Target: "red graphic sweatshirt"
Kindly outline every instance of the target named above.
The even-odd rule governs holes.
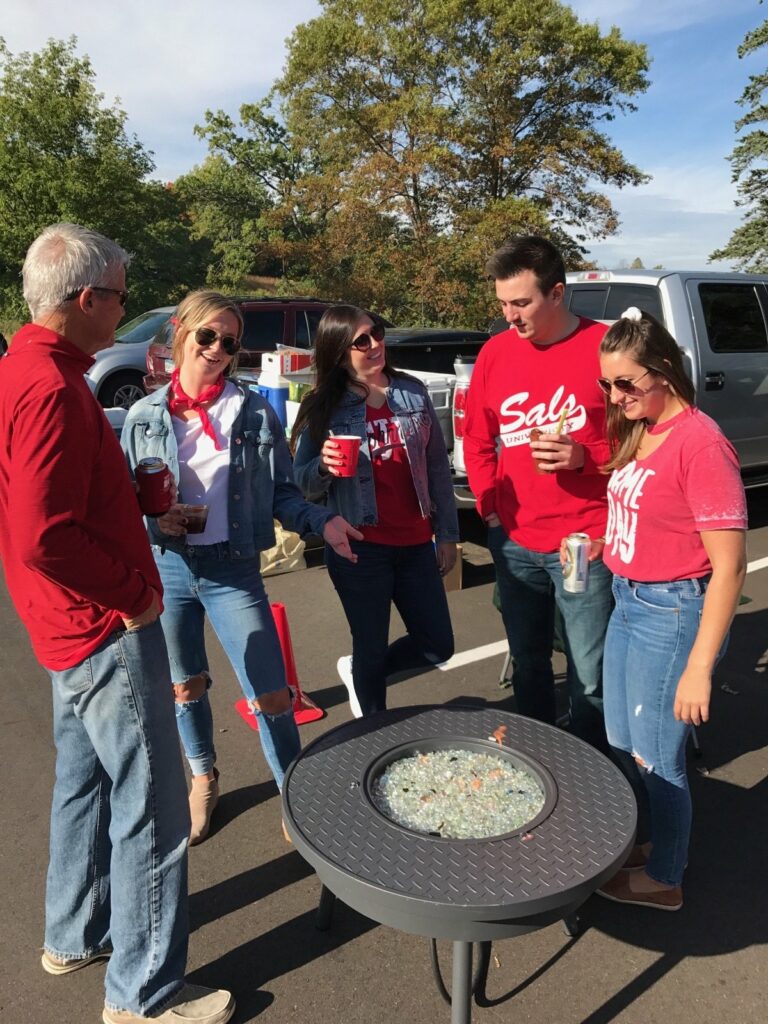
[[[584,532],[593,537],[604,536],[607,517],[607,476],[598,469],[610,458],[605,432],[605,402],[596,381],[600,374],[598,349],[607,327],[581,317],[577,330],[552,345],[538,345],[521,338],[514,328],[495,336],[483,345],[473,372],[467,400],[464,443],[464,454],[470,486],[477,499],[477,508],[483,519],[496,512],[508,536],[526,549],[544,553],[558,550],[561,538],[572,532]],[[545,433],[555,432],[563,409],[567,409],[563,431],[586,448],[583,469],[537,474],[530,447],[530,431],[536,426]]]

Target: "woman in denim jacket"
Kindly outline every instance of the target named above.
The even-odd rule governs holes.
[[[423,383],[392,368],[387,358],[383,328],[357,307],[339,304],[323,314],[315,341],[316,387],[303,400],[292,434],[297,440],[294,465],[297,482],[308,498],[327,501],[327,507],[361,529],[363,539],[352,544],[358,562],[347,564],[329,547],[326,558],[329,574],[342,603],[352,633],[352,655],[338,659],[338,672],[348,689],[352,710],[357,718],[386,708],[386,677],[391,673],[445,661],[453,654],[454,641],[442,577],[455,564],[458,524],[449,466],[442,431]],[[333,435],[353,435],[361,439],[357,470],[354,476],[338,475],[345,459]],[[392,601],[402,617],[408,634],[389,645],[388,637]]]
[[[188,510],[176,504],[164,515],[148,521],[148,530],[164,589],[162,621],[174,681],[177,725],[192,774],[190,846],[206,838],[219,792],[212,715],[207,691],[212,683],[204,644],[203,619],[208,616],[231,663],[244,694],[257,717],[263,753],[279,788],[286,768],[300,748],[279,641],[260,572],[260,551],[275,545],[274,518],[298,533],[320,533],[342,560],[351,557],[347,524],[339,517],[306,501],[293,480],[290,455],[277,414],[261,396],[230,379],[244,325],[238,306],[216,292],[202,291],[189,294],[178,307],[173,345],[175,368],[171,383],[131,407],[122,432],[122,443],[133,471],[141,459],[158,456],[170,467],[182,502],[209,506],[204,531],[192,534]]]

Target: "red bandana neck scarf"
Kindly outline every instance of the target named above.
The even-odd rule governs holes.
[[[197,398],[192,398],[186,394],[180,382],[179,368],[172,372],[169,396],[169,408],[172,415],[186,409],[198,411],[203,432],[212,440],[217,451],[225,449],[216,435],[204,405],[209,402],[215,402],[222,393],[226,382],[223,375],[218,378],[216,382],[203,389]]]

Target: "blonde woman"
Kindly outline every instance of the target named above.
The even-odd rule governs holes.
[[[175,367],[170,383],[137,403],[129,410],[121,440],[133,470],[141,459],[157,455],[171,468],[181,502],[208,505],[207,521],[203,533],[187,533],[187,521],[177,504],[164,516],[146,522],[165,593],[161,622],[168,646],[175,694],[177,725],[192,774],[190,846],[200,842],[207,836],[219,793],[209,688],[212,684],[204,640],[203,624],[207,615],[229,659],[243,692],[257,716],[262,750],[279,789],[287,766],[301,749],[278,638],[260,571],[260,552],[275,544],[273,518],[300,534],[319,533],[341,558],[353,558],[347,535],[360,536],[339,517],[304,500],[293,480],[290,455],[281,425],[273,409],[259,394],[232,379],[244,323],[238,307],[231,299],[209,290],[189,294],[177,308],[172,351]]]

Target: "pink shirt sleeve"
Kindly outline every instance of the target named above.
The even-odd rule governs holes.
[[[725,529],[747,529],[747,511],[745,494],[740,474],[738,459],[732,447],[725,440],[717,439],[694,454],[686,464],[684,492],[698,531]]]

